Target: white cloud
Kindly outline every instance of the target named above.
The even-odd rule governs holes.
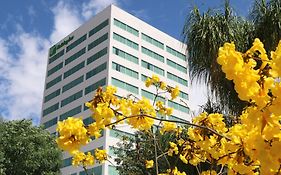
[[[80,17],[79,16],[78,9],[63,1],[59,1],[56,7],[52,9],[53,15],[54,13],[54,24],[53,31],[50,37],[51,42],[54,44],[56,43],[69,34],[77,28],[82,24],[82,21]]]
[[[111,3],[117,3],[117,0],[112,1],[106,0],[107,1],[97,0],[89,0],[89,2],[77,7],[71,5],[65,1],[59,1],[55,7],[51,9],[54,16],[54,22],[53,29],[49,37],[44,37],[35,32],[26,32],[19,23],[16,26],[18,32],[12,35],[8,36],[8,39],[0,38],[0,115],[9,120],[27,118],[33,118],[34,123],[38,124],[41,110],[46,69],[48,49],[49,49],[51,45],[56,43],[78,27],[84,22],[78,13],[84,10],[88,11],[87,13],[95,14],[106,6]],[[90,6],[86,9],[86,4]]]
[[[112,4],[118,5],[118,4],[117,0],[91,0],[87,3],[83,3],[82,6],[82,13],[83,17],[87,20],[93,16],[94,15],[101,11],[109,5]]]

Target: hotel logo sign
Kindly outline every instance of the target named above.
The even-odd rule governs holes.
[[[50,57],[57,53],[57,49],[58,50],[64,46],[69,44],[68,43],[72,40],[73,40],[74,36],[70,36],[70,37],[59,44],[57,44],[51,47],[49,51],[49,57]]]

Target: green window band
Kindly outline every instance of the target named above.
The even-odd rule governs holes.
[[[62,93],[63,93],[68,90],[83,82],[84,78],[84,75],[81,76],[65,85],[62,87]]]
[[[82,62],[70,69],[64,73],[64,79],[68,77],[81,69],[85,67],[85,61]]]
[[[49,107],[44,110],[43,111],[43,117],[57,110],[58,108],[59,110],[59,103],[57,103]]]
[[[66,98],[61,101],[61,107],[62,107],[78,99],[82,97],[83,93],[83,90],[80,91]]]
[[[66,166],[71,166],[72,164],[72,157],[71,157],[64,159],[62,163],[62,167],[60,168],[68,167]]]
[[[139,46],[138,44],[120,35],[115,33],[113,33],[113,39],[126,45],[136,50],[138,50]]]
[[[81,56],[85,53],[86,53],[86,47],[83,48],[71,56],[65,60],[65,65],[69,64],[70,63],[75,60]]]
[[[125,59],[126,60],[127,60],[136,64],[139,64],[139,59],[136,57],[126,52],[115,47],[113,47],[113,53],[118,56]]]
[[[101,23],[96,27],[94,28],[90,31],[89,32],[89,37],[90,37],[96,33],[101,30],[108,25],[109,21],[107,18],[106,20]]]
[[[169,59],[167,59],[167,65],[169,65],[169,66],[174,68],[184,73],[187,73],[187,68],[177,63],[176,63],[173,61]]]
[[[81,175],[93,175],[91,174],[98,175],[102,175],[102,167],[100,164],[100,166],[89,169],[87,169],[87,173],[84,171],[82,171],[78,174]]]
[[[161,42],[143,33],[142,34],[142,39],[148,42],[148,43],[152,44],[157,47],[163,49],[164,49],[164,44]]]
[[[114,19],[114,25],[132,34],[138,37],[139,35],[139,31],[132,27],[116,19]]]
[[[152,100],[156,99],[155,98],[156,94],[150,92],[142,89],[141,91],[141,95],[146,98]],[[165,103],[165,98],[164,97],[158,96],[156,100],[157,101],[161,101]]]
[[[59,58],[64,55],[64,49],[62,50],[53,56],[54,57],[49,58],[49,64],[50,64]]]
[[[62,80],[62,75],[59,75],[59,76],[55,78],[46,84],[46,89],[47,89],[53,86]]]
[[[94,48],[98,45],[104,41],[108,39],[108,33],[105,34],[92,42],[88,45],[88,51]]]
[[[188,86],[188,81],[171,73],[169,72],[167,72],[167,78],[179,83],[185,86]]]
[[[142,66],[143,67],[152,71],[160,75],[165,76],[164,70],[152,64],[142,60],[141,64]]]
[[[60,89],[59,89],[55,91],[46,96],[45,95],[44,102],[45,103],[54,98],[60,95]]]
[[[93,62],[105,55],[107,54],[107,47],[105,47],[105,48],[99,51],[87,59],[87,65],[88,65]]]
[[[182,60],[186,61],[186,55],[183,54],[168,46],[166,46],[166,51],[175,56],[181,59]]]
[[[56,117],[48,121],[43,124],[44,125],[44,129],[48,128],[57,124],[57,121],[58,117]]]
[[[97,67],[86,73],[86,80],[96,75],[104,70],[106,70],[107,64],[107,62],[106,62],[102,64]]]
[[[170,100],[168,102],[168,106],[180,111],[187,113],[189,113],[189,108],[185,106]]]
[[[188,94],[181,91],[180,90],[179,97],[180,97],[184,99],[188,100],[189,98]]]
[[[112,77],[112,85],[113,85],[117,87],[121,88],[133,93],[138,94],[138,87],[134,86],[130,84],[117,79]]]
[[[86,95],[91,92],[95,91],[98,87],[101,87],[105,85],[106,83],[106,78],[104,78],[91,85],[85,88],[85,95]]]
[[[67,112],[64,113],[59,116],[59,120],[61,121],[67,119],[68,117],[72,117],[81,112],[82,105],[81,107],[81,105],[72,109]]]
[[[164,57],[161,55],[157,54],[157,53],[150,50],[144,47],[141,48],[142,52],[143,53],[151,57],[152,58],[153,58],[164,63]]]
[[[61,69],[63,66],[63,62],[61,62],[61,63],[57,65],[51,69],[47,72],[47,76],[49,76],[54,73]]]
[[[72,43],[66,47],[66,52],[67,52],[74,48],[87,39],[87,34],[84,35]]]
[[[134,71],[133,70],[121,65],[114,62],[112,62],[112,69],[122,73],[124,74],[132,77],[138,79],[138,72]]]

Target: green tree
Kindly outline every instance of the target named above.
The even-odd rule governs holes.
[[[190,75],[192,82],[196,79],[210,87],[211,93],[215,96],[217,101],[225,107],[223,108],[227,113],[234,114],[240,113],[246,104],[247,103],[240,101],[234,87],[233,82],[226,79],[225,76],[217,62],[217,57],[218,49],[226,42],[234,42],[240,51],[244,51],[249,48],[250,45],[253,40],[253,35],[254,27],[253,23],[234,15],[228,0],[226,0],[225,5],[223,10],[209,10],[202,14],[196,6],[188,16],[183,30],[184,42],[188,45],[189,57],[188,59]]]
[[[31,121],[27,120],[21,120],[19,121],[12,121],[0,122],[0,174],[15,175],[19,175],[23,174],[28,175],[51,175],[58,174],[61,162],[61,151],[57,147],[54,137],[50,136],[51,135],[40,127],[33,126]]]

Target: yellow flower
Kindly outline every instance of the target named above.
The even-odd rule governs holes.
[[[103,163],[106,159],[107,161],[107,155],[106,150],[101,150],[97,148],[96,150],[95,148],[95,158],[101,163]]]
[[[176,87],[171,90],[171,96],[172,100],[176,98],[179,94],[180,93],[179,88],[177,85]]]
[[[90,139],[88,135],[87,134],[87,129],[84,127],[83,122],[81,118],[77,118],[69,117],[69,118],[61,122],[58,122],[58,125],[57,130],[59,134],[59,136],[56,140],[60,148],[66,151],[73,152],[79,150],[79,149],[82,145],[86,145],[89,141]]]
[[[74,154],[72,161],[72,165],[77,166],[81,165],[82,166],[90,166],[94,165],[94,156],[89,152],[86,154],[82,152],[78,151]]]
[[[146,166],[147,170],[148,169],[153,167],[154,163],[154,161],[152,160],[146,160],[146,164],[145,162]]]
[[[154,84],[158,83],[160,80],[160,79],[157,75],[153,74],[151,79]]]
[[[176,131],[177,127],[177,125],[175,123],[171,122],[164,121],[163,124],[163,126],[160,131],[161,134],[165,134],[163,133],[168,132]]]
[[[165,82],[161,81],[160,84],[160,89],[165,90],[166,90],[166,86],[167,86]]]
[[[145,82],[145,86],[148,87],[152,85],[153,83],[153,81],[149,78],[147,78]]]

